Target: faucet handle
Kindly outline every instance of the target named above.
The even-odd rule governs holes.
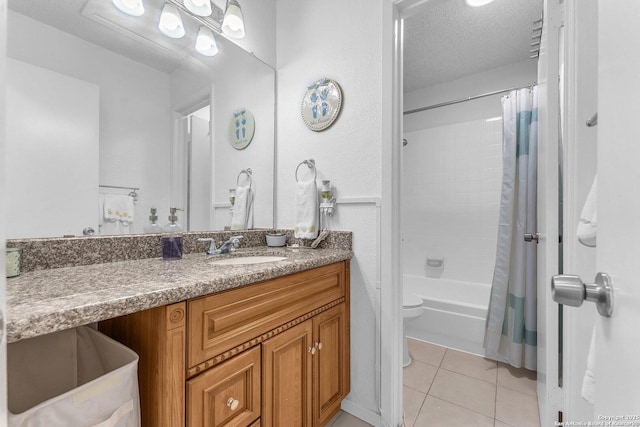
[[[231,242],[234,248],[238,248],[240,245],[240,241],[238,241],[244,237],[241,235],[236,235],[238,236],[233,236],[229,239]]]
[[[200,238],[196,239],[200,242],[203,242],[210,243],[209,247],[206,253],[209,255],[212,255],[216,249],[216,247],[215,240],[212,238]]]

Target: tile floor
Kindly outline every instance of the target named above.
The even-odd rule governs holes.
[[[413,359],[412,365],[404,369],[404,407],[406,427],[540,427],[536,393],[536,374],[524,369],[518,369],[473,355],[416,340],[409,339],[409,351]],[[365,427],[370,425],[346,413],[341,412],[328,423],[326,427]]]

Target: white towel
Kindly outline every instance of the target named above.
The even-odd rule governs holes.
[[[595,345],[596,335],[595,324],[594,326],[587,358],[587,367],[584,375],[581,393],[583,398],[588,402],[594,405],[595,395],[595,383],[596,379],[595,370]]]
[[[311,239],[315,239],[318,235],[319,208],[318,207],[318,192],[315,180],[304,182],[298,182],[296,190],[295,234],[295,238]]]
[[[231,224],[231,230],[241,230],[253,228],[253,193],[250,186],[245,186],[243,187],[237,187],[235,197],[235,202],[233,208]]]
[[[103,209],[104,215],[104,219],[109,222],[120,221],[125,225],[132,223],[134,219],[134,206],[133,197],[126,195],[116,195],[106,194],[104,197],[104,204]]]
[[[579,241],[583,244],[590,247],[596,247],[597,223],[597,174],[593,182],[581,213],[577,229],[577,236]]]

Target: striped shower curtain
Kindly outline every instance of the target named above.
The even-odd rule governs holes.
[[[537,129],[537,87],[517,90],[502,98],[503,112],[503,174],[496,260],[485,332],[484,345],[487,357],[508,363],[515,367],[524,367],[531,370],[536,370],[537,322],[536,243],[526,243],[523,238],[524,233],[536,233]]]

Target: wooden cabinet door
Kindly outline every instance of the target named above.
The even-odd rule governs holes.
[[[286,426],[307,427],[312,427],[312,326],[312,321],[308,320],[264,342],[262,346],[263,352],[263,403],[261,423],[262,427],[282,427]]]
[[[261,365],[260,360],[261,350],[258,346],[243,353],[209,370],[187,382],[187,427],[215,427],[222,426],[245,427],[249,425],[260,416],[261,404]]]
[[[315,426],[322,426],[335,415],[339,409],[341,401],[348,392],[348,376],[349,362],[346,335],[346,324],[345,305],[344,303],[313,317],[314,346],[317,350],[313,358],[313,383],[314,387],[313,396],[313,413]]]

